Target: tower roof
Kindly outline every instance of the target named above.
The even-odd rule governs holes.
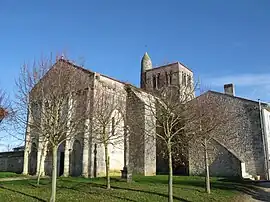
[[[143,57],[141,61],[141,72],[145,72],[147,70],[152,69],[152,64],[151,59],[148,54],[147,52],[146,52]]]

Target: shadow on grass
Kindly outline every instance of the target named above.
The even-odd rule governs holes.
[[[39,198],[35,196],[29,195],[31,194],[24,193],[20,191],[11,189],[3,186],[1,185],[0,184],[0,189],[8,190],[9,191],[23,195],[37,200],[39,201],[46,202],[46,200]]]
[[[211,183],[211,188],[215,190],[216,189],[232,191],[236,191],[243,194],[248,195],[254,199],[262,201],[270,201],[270,186],[270,182],[263,182],[243,181],[242,179],[238,178],[221,178],[219,179],[214,179]],[[191,187],[203,188],[205,187],[205,183],[203,178],[199,177],[195,177],[189,176],[187,177],[175,178],[174,181],[174,186],[180,185],[181,186],[185,186],[180,188],[183,189],[188,189],[201,192],[203,191]],[[137,182],[144,183],[164,184],[164,185],[168,183],[167,179],[165,178],[144,177],[136,179]],[[124,188],[118,187],[120,189],[124,189],[128,190],[128,188]],[[269,191],[266,191],[267,188]]]
[[[62,189],[66,189],[79,192],[82,193],[80,192],[85,192],[85,193],[93,195],[93,194],[98,195],[100,195],[100,193],[97,193],[93,191],[84,191],[80,190],[80,187],[84,187],[85,185],[89,185],[89,184],[93,185],[90,183],[78,183],[71,187],[62,186],[62,185],[57,186],[57,188]],[[115,195],[114,196],[111,192],[109,196],[115,198],[127,201],[136,202],[138,201],[134,200],[127,198],[122,197]],[[105,190],[102,191],[107,191],[105,185],[101,185],[97,187],[101,187]]]
[[[132,191],[133,192],[144,193],[148,194],[161,196],[166,198],[169,197],[165,194],[159,193],[156,192],[143,190],[131,188],[125,187],[126,188],[115,186],[111,186],[111,188],[117,190],[117,189],[120,190]],[[93,186],[91,187],[103,188],[101,189],[106,189],[106,186],[102,184],[100,184],[93,182],[88,182],[86,183],[81,183],[75,184],[75,185],[71,187],[60,186],[57,188],[62,188],[69,189],[81,192],[82,190],[77,189],[82,185],[84,186],[87,184]],[[117,196],[113,195],[110,194],[110,196],[129,201],[133,201],[136,202],[135,200],[127,198]],[[176,200],[185,202],[189,202],[189,201],[182,198],[181,198],[174,196],[173,198]],[[65,182],[69,182],[74,183],[74,181],[65,180]],[[92,194],[94,193],[88,192],[86,193],[90,193]],[[116,181],[120,181],[118,180],[116,179]]]
[[[254,199],[262,201],[270,201],[270,182],[263,182],[243,181],[242,179],[238,178],[222,178],[218,179],[214,178],[211,183],[211,187],[213,190],[218,189],[223,190],[236,191],[243,194],[248,195]],[[205,188],[205,185],[204,178],[195,176],[196,177],[192,176],[184,177],[184,176],[180,178],[174,178],[174,186],[181,185],[179,186],[184,186],[184,190],[188,187],[192,187]],[[136,180],[139,182],[146,183],[163,184],[167,184],[167,180],[164,176],[164,178],[143,177]],[[269,191],[265,191],[267,190],[267,187]]]
[[[39,185],[35,182],[30,182],[32,181],[28,182],[30,181],[26,182],[26,185],[32,186],[34,188],[40,188],[40,187],[49,185],[52,183],[49,181],[40,181]]]
[[[260,184],[255,183],[251,181],[244,181],[237,179],[222,179],[212,182],[211,183],[211,188],[214,189],[237,191],[240,193],[248,195],[254,199],[262,201],[270,201],[270,192],[265,191]],[[189,186],[192,186],[204,188],[206,186],[205,185],[204,181],[201,181],[191,180],[189,181],[177,181],[177,185],[178,184]]]

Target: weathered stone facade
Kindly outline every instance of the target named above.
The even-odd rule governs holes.
[[[213,138],[209,145],[208,152],[209,150],[210,166],[210,176],[236,176],[245,177],[249,175],[255,176],[259,175],[266,180],[265,163],[264,144],[261,127],[260,116],[259,103],[257,102],[241,98],[226,94],[209,91],[202,95],[202,97],[206,97],[206,96],[218,105],[225,106],[227,107],[231,117],[225,122],[211,132]],[[203,147],[199,144],[195,145],[191,145],[189,155],[189,171],[191,175],[199,175],[204,174],[204,152]],[[220,117],[216,117],[217,120]]]

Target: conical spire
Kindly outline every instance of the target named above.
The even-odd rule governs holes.
[[[143,57],[141,61],[141,71],[142,73],[146,71],[147,70],[152,69],[152,64],[151,59],[148,54],[147,52],[146,52]]]

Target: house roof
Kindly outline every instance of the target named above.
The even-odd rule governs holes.
[[[241,100],[245,102],[251,102],[259,104],[259,101],[257,101],[241,97],[237,96],[235,96],[219,92],[210,90],[206,92],[199,96],[197,97],[199,97],[203,95],[208,93],[212,93],[220,96],[231,97],[229,98],[237,99]],[[266,106],[267,104],[268,103],[262,102],[261,103],[261,104]]]

